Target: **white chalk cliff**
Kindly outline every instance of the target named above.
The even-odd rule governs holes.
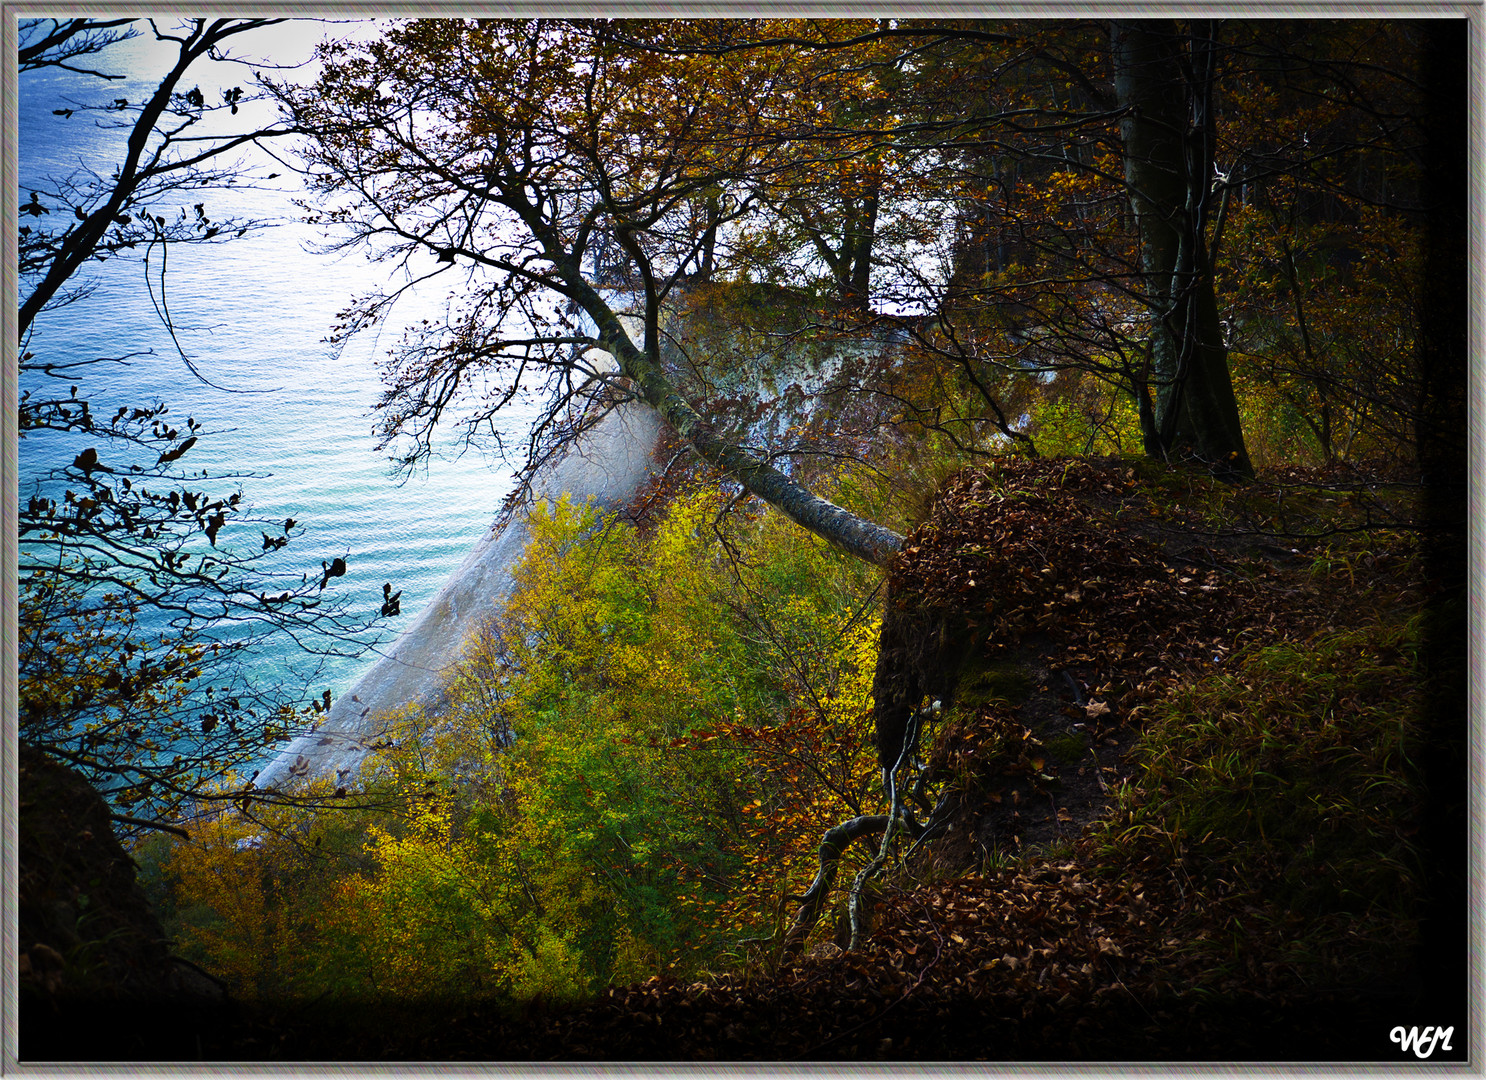
[[[294,777],[332,776],[342,780],[352,778],[382,733],[384,716],[412,702],[433,703],[449,679],[465,639],[479,622],[497,613],[512,587],[510,568],[519,560],[529,538],[525,515],[519,507],[506,524],[492,529],[453,574],[438,595],[345,696],[334,702],[328,716],[315,730],[291,740],[253,781],[259,787],[279,786]],[[566,493],[576,502],[590,501],[610,508],[627,502],[647,477],[662,424],[656,412],[640,402],[628,402],[613,410],[560,458],[533,477],[533,497],[555,501]]]

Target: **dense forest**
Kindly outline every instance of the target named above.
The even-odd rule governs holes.
[[[272,19],[150,24],[180,55],[147,104],[100,95],[96,111],[130,132],[123,161],[19,205],[20,450],[48,430],[81,440],[17,509],[21,1058],[770,1060],[799,1058],[1401,1060],[1400,1029],[1435,1027],[1439,1059],[1467,1053],[1466,360],[1469,143],[1465,20],[408,20],[326,42],[310,76],[255,71],[252,86],[204,95],[199,70]],[[615,409],[651,409],[665,422],[650,478],[618,506],[511,496],[531,535],[506,600],[465,643],[440,698],[368,714],[369,757],[357,772],[255,787],[253,765],[331,706],[307,687],[249,680],[240,657],[268,634],[353,652],[378,628],[338,605],[342,561],[271,571],[297,524],[253,516],[250,491],[187,469],[206,428],[155,402],[93,404],[94,357],[52,353],[35,317],[82,294],[88,262],[222,242],[262,224],[174,208],[246,176],[231,154],[251,142],[303,177],[302,211],[334,247],[385,263],[389,282],[324,329],[332,345],[379,332],[387,342],[376,433],[405,470],[421,466],[442,431],[517,460],[529,485]],[[132,23],[22,19],[20,71],[102,69]],[[403,326],[396,300],[414,281],[443,283],[443,317]],[[498,426],[517,401],[537,401],[535,425],[514,438]],[[221,135],[250,101],[274,118]]]

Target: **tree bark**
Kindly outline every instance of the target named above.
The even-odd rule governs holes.
[[[637,348],[617,315],[576,270],[566,276],[567,290],[598,326],[601,346],[615,357],[623,374],[632,382],[641,396],[705,461],[737,480],[745,489],[781,511],[794,522],[853,555],[875,565],[885,566],[901,547],[903,538],[898,533],[869,521],[813,493],[775,467],[736,444],[722,438],[677,389],[664,372],[658,358],[658,336],[647,329],[645,349]]]
[[[1211,98],[1215,61],[1212,37],[1194,34],[1187,49],[1176,27],[1166,22],[1115,21],[1110,30],[1117,104],[1127,112],[1120,122],[1126,184],[1137,227],[1141,270],[1151,323],[1151,401],[1145,406],[1146,386],[1136,388],[1143,401],[1142,422],[1146,453],[1156,456],[1192,456],[1229,476],[1253,476],[1229,372],[1205,235],[1212,169],[1213,122]]]

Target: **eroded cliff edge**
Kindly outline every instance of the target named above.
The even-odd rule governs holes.
[[[520,557],[530,537],[520,507],[475,547],[434,599],[345,696],[334,702],[327,717],[313,730],[290,741],[253,781],[260,787],[278,786],[295,777],[345,779],[355,774],[384,729],[384,717],[411,703],[436,701],[458,658],[464,640],[480,621],[497,611],[512,587],[510,569]],[[625,504],[650,474],[654,450],[663,428],[657,413],[640,402],[627,402],[615,408],[559,459],[539,472],[531,484],[531,500],[556,499],[567,493],[576,502],[590,501],[603,508]]]

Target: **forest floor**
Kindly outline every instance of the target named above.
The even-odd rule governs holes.
[[[359,1057],[435,1060],[779,1061],[800,1060],[1369,1060],[1397,1058],[1387,1034],[1418,996],[1415,854],[1421,801],[1408,769],[1382,743],[1408,737],[1418,688],[1406,623],[1425,603],[1417,547],[1408,530],[1387,528],[1397,506],[1368,484],[1295,471],[1234,492],[1187,475],[1111,460],[1006,463],[952,477],[895,565],[889,594],[901,608],[946,614],[973,648],[959,659],[959,692],[923,745],[929,774],[956,792],[949,831],[874,886],[871,933],[857,951],[817,937],[802,957],[684,983],[657,976],[578,1004],[533,1003],[518,1017],[494,1004],[396,1003],[397,1023],[371,1005],[332,1023],[265,1015],[245,1051],[282,1060]]]

